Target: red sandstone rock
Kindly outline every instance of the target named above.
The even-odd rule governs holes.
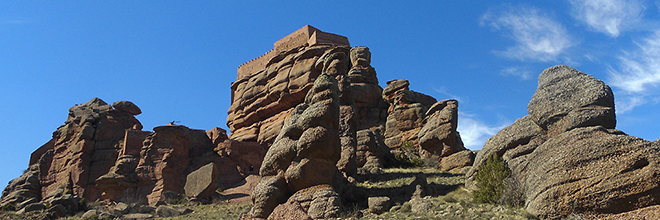
[[[304,103],[297,106],[285,124],[274,144],[269,149],[260,170],[261,180],[252,195],[254,205],[250,213],[252,216],[264,218],[270,215],[278,204],[286,200],[287,196],[307,188],[323,185],[330,186],[334,185],[336,176],[339,172],[336,165],[341,156],[341,149],[338,130],[339,126],[339,102],[337,82],[331,75],[323,74],[315,81],[314,86],[307,95]],[[312,216],[330,217],[336,214],[328,205],[328,208],[311,209],[315,212],[307,212]]]
[[[49,157],[42,159],[45,163],[41,164],[41,175],[42,195],[44,196],[51,191],[63,186],[72,190],[74,194],[82,196],[89,201],[94,201],[101,197],[101,192],[95,185],[94,180],[109,171],[116,161],[119,154],[120,145],[124,139],[125,130],[133,127],[142,128],[140,122],[128,111],[117,111],[100,99],[95,98],[84,104],[72,107],[69,111],[69,116],[65,124],[59,128],[53,134],[53,141],[46,144],[36,151],[32,158],[44,156]],[[47,149],[52,149],[54,154],[38,154]],[[133,103],[123,104],[128,106]]]

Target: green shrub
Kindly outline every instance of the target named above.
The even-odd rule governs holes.
[[[494,152],[483,165],[479,167],[478,171],[475,177],[477,189],[473,193],[473,198],[475,202],[484,203],[490,203],[495,204],[500,198],[506,187],[503,182],[506,178],[510,176],[511,172],[506,163]]]
[[[394,155],[396,160],[396,166],[403,168],[422,167],[425,165],[425,161],[417,154],[417,147],[415,146],[413,141],[405,141],[400,147],[401,152]]]
[[[15,210],[16,208],[14,203],[8,203],[6,204],[0,208],[0,210],[4,212],[11,211],[17,211]]]

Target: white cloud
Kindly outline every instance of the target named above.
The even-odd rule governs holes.
[[[607,34],[612,37],[618,37],[621,31],[633,26],[641,20],[644,7],[639,1],[635,0],[570,0],[573,10],[573,16],[577,19],[585,23],[597,31]]]
[[[628,96],[617,99],[616,100],[615,106],[617,115],[622,114],[623,114],[632,110],[636,107],[647,103],[647,102],[644,97],[638,96]]]
[[[446,91],[448,90],[443,86],[443,87],[438,88],[434,88],[433,90],[438,93],[446,96],[450,98],[450,99],[454,99],[458,101],[461,103],[467,100],[465,100],[458,96],[452,93]]]
[[[536,60],[545,62],[554,60],[567,49],[573,45],[571,38],[565,28],[558,22],[544,14],[540,13],[538,9],[531,7],[508,7],[503,10],[492,10],[484,14],[481,19],[481,25],[489,25],[497,30],[505,31],[517,44],[504,51],[497,52],[506,57],[521,60]]]
[[[459,113],[458,127],[457,129],[460,135],[465,147],[472,150],[477,150],[482,148],[487,139],[496,134],[502,129],[507,126],[508,123],[496,126],[490,126],[482,122],[475,119],[469,114]]]
[[[511,66],[513,67],[508,67],[500,71],[500,74],[506,76],[516,76],[521,78],[521,80],[526,80],[531,78],[532,72],[529,67],[525,66]]]
[[[624,51],[618,58],[619,62],[617,68],[609,68],[609,84],[623,93],[618,96],[618,100],[616,104],[617,114],[624,113],[629,111],[638,106],[648,103],[649,96],[657,96],[652,89],[660,86],[660,29],[648,37],[636,43],[638,48],[633,51]]]
[[[610,84],[628,93],[644,94],[652,87],[657,87],[660,83],[660,30],[655,32],[652,36],[637,43],[638,49],[632,52],[624,52],[619,58],[619,70],[611,69],[609,70],[610,76]]]

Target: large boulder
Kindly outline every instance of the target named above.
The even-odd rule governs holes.
[[[529,156],[535,161],[529,163],[525,183],[525,194],[527,211],[548,218],[561,218],[571,213],[621,213],[648,206],[660,204],[660,148],[660,143],[646,141],[640,138],[628,136],[617,130],[609,130],[601,126],[592,126],[573,129],[563,133],[545,142],[536,148]]]
[[[502,157],[512,171],[511,177],[522,184],[515,191],[522,192],[527,211],[540,217],[552,219],[564,218],[573,213],[582,213],[598,215],[622,213],[649,206],[660,204],[660,184],[660,168],[659,164],[660,144],[629,136],[615,129],[614,101],[611,89],[601,81],[567,66],[557,66],[546,69],[539,77],[539,86],[528,106],[529,115],[516,120],[511,126],[505,128],[489,139],[478,153],[473,166],[467,174],[466,187],[475,190],[475,177],[479,169],[492,154],[497,154]]]
[[[197,200],[205,200],[209,198],[215,194],[215,190],[219,188],[218,181],[218,172],[214,163],[210,163],[194,171],[187,175],[185,184],[184,189],[186,196],[191,199],[193,198]]]
[[[538,87],[528,106],[529,114],[538,126],[548,131],[553,135],[578,127],[599,125],[609,128],[615,128],[616,124],[616,119],[614,105],[614,96],[609,86],[589,75],[583,73],[573,68],[563,65],[558,65],[547,69],[539,75]]]

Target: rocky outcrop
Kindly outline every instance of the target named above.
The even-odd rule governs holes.
[[[207,131],[191,129],[181,125],[171,124],[154,128],[154,133],[131,130],[127,130],[125,141],[118,160],[108,173],[96,180],[96,184],[104,191],[103,199],[115,201],[146,203],[153,205],[167,203],[168,198],[163,194],[170,192],[179,195],[187,195],[192,201],[209,202],[216,194],[216,190],[229,188],[242,181],[244,177],[257,172],[255,167],[259,167],[265,151],[259,144],[252,142],[241,142],[229,140],[224,130],[217,128]]]
[[[410,83],[406,79],[388,81],[388,85],[383,91],[382,97],[389,103],[386,126],[385,127],[385,143],[395,154],[406,155],[406,157],[417,157],[428,160],[434,160],[437,164],[446,157],[458,152],[466,150],[464,146],[457,130],[458,122],[458,101],[454,100],[447,100],[437,101],[433,97],[409,90]],[[467,159],[464,166],[470,166],[472,161]]]
[[[40,201],[42,197],[41,194],[41,185],[39,179],[40,174],[39,171],[39,164],[33,164],[19,177],[9,182],[7,186],[2,193],[2,198],[0,201],[0,207],[4,207],[9,204],[13,204],[15,210],[19,210],[29,205]]]
[[[125,101],[114,102],[114,107],[95,97],[87,103],[70,108],[67,121],[54,132],[52,140],[42,146],[31,155],[29,172],[10,183],[3,193],[3,203],[7,201],[18,202],[20,200],[37,202],[53,191],[62,188],[89,201],[94,201],[101,197],[101,190],[95,186],[94,180],[109,171],[117,159],[126,129],[142,129],[142,124],[133,116],[141,112],[139,108],[131,102]],[[20,194],[20,197],[9,198]],[[28,204],[17,204],[20,206]]]
[[[318,59],[328,50],[334,48],[330,45],[317,45],[313,46],[302,47],[283,52],[270,60],[264,69],[236,81],[232,85],[232,105],[228,111],[227,124],[231,133],[231,139],[239,141],[257,141],[262,144],[267,145],[272,144],[282,127],[290,112],[299,104],[303,102],[305,96],[321,72],[315,65]]]
[[[385,143],[391,148],[398,148],[406,142],[411,142],[415,145],[418,145],[417,135],[424,124],[423,121],[426,112],[436,101],[434,98],[409,90],[410,83],[406,79],[388,81],[388,85],[384,90],[382,96],[389,104],[387,120],[385,127]]]
[[[610,88],[601,81],[567,66],[557,66],[546,69],[539,77],[539,86],[528,107],[529,115],[521,118],[489,139],[476,157],[473,168],[468,172],[466,184],[468,188],[475,189],[474,177],[489,156],[495,154],[502,156],[512,171],[512,176],[520,182],[527,211],[543,218],[556,219],[566,217],[572,213],[609,214],[626,212],[648,206],[660,204],[660,200],[657,196],[660,191],[658,184],[660,171],[660,143],[629,136],[615,129],[614,100]]]
[[[373,174],[382,172],[381,168],[384,168],[388,164],[395,164],[394,157],[381,138],[374,132],[367,129],[357,131],[357,142],[356,161],[358,169],[358,173],[369,173]]]
[[[179,194],[184,194],[187,175],[205,165],[212,164],[223,164],[222,158],[213,152],[213,146],[205,131],[201,130],[190,129],[184,126],[171,124],[154,128],[154,132],[146,136],[138,155],[123,155],[117,162],[110,172],[96,180],[97,185],[104,190],[104,199],[128,202],[147,202],[151,205],[166,203],[166,198],[162,196],[166,192],[173,192]],[[123,152],[135,152],[132,145],[127,144]]]
[[[425,121],[424,125],[418,132],[418,136],[420,147],[420,151],[422,158],[430,158],[434,156],[445,157],[449,156],[457,152],[466,150],[463,145],[461,138],[457,131],[458,121],[458,101],[454,100],[443,100],[432,105],[425,114]]]
[[[327,74],[323,74],[317,78],[313,87],[305,98],[305,102],[296,107],[287,121],[274,143],[269,149],[260,168],[261,181],[252,194],[252,198],[254,205],[250,213],[253,217],[264,218],[268,217],[278,205],[284,203],[289,199],[290,195],[301,194],[301,200],[307,201],[312,194],[311,203],[328,203],[329,199],[334,198],[333,194],[336,177],[339,173],[336,164],[341,156],[341,147],[339,137],[339,89],[335,78]],[[307,210],[308,214],[314,218],[316,216],[331,217],[336,214],[333,207],[323,207],[321,210],[317,209]],[[323,196],[316,196],[316,192],[321,192],[323,188]]]
[[[61,126],[53,134],[53,139],[32,153],[28,170],[20,177],[10,182],[3,192],[0,207],[10,204],[18,210],[41,201],[48,203],[49,195],[66,194],[90,201],[97,201],[101,200],[155,205],[165,203],[172,199],[165,195],[185,195],[187,184],[190,198],[200,201],[207,201],[217,194],[216,189],[220,188],[225,189],[240,183],[247,176],[257,174],[266,150],[256,142],[240,142],[228,139],[224,130],[217,128],[207,131],[191,129],[184,126],[171,124],[154,128],[154,132],[142,131],[142,126],[133,115],[142,112],[135,104],[127,101],[117,101],[111,106],[96,98],[84,104],[71,107],[66,124]],[[212,174],[210,179],[193,174],[189,182],[186,177],[194,171],[202,172],[207,170]],[[206,180],[206,187],[202,186]],[[65,212],[59,214],[72,214]]]
[[[384,123],[387,117],[387,109],[388,105],[382,97],[382,93],[383,89],[378,85],[379,82],[375,70],[371,65],[371,53],[368,47],[358,46],[350,49],[350,56],[352,67],[347,73],[350,80],[350,84],[353,96],[352,97],[355,104],[358,130],[368,129],[372,129],[380,131],[384,131]]]

